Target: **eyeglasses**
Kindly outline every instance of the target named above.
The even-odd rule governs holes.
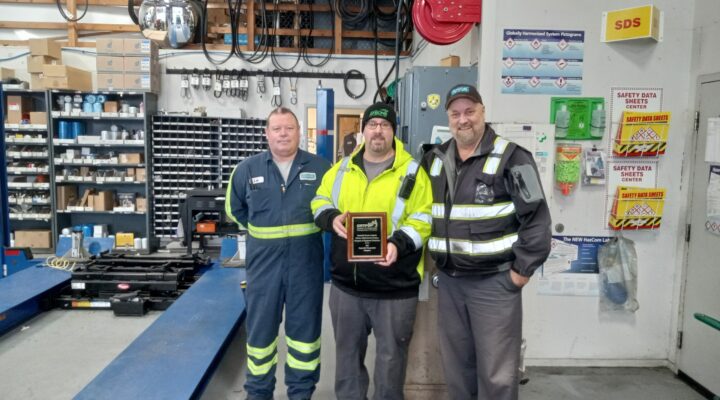
[[[379,123],[375,121],[370,121],[366,123],[366,127],[370,129],[375,129],[379,126],[383,129],[387,129],[391,127],[392,126],[390,122],[386,121],[379,122]]]

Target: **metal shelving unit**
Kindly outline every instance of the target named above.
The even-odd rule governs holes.
[[[267,147],[264,135],[265,120],[253,119],[157,115],[152,118],[152,144],[153,150],[152,173],[154,208],[154,236],[161,239],[175,238],[180,218],[180,202],[185,199],[187,190],[225,188],[231,173],[237,163],[254,154],[264,151]]]
[[[7,201],[9,208],[10,229],[13,233],[17,230],[49,230],[51,234],[50,247],[36,250],[51,252],[54,248],[56,233],[54,229],[52,214],[53,195],[49,181],[51,173],[51,151],[47,124],[39,125],[32,125],[28,123],[9,124],[2,120],[4,127],[5,157],[7,172],[7,186],[8,190]],[[48,112],[48,93],[43,91],[3,89],[3,109],[8,110],[7,96],[20,96],[29,99],[31,110],[35,112]]]
[[[86,189],[107,190],[117,193],[133,193],[146,199],[146,211],[80,210],[60,210],[55,200],[52,208],[56,211],[56,231],[60,232],[63,228],[86,224],[103,224],[108,226],[108,234],[113,235],[119,232],[132,232],[137,237],[147,237],[152,249],[156,245],[152,228],[152,196],[149,188],[152,154],[151,142],[149,138],[150,126],[150,115],[154,114],[157,104],[156,94],[141,92],[82,92],[54,90],[49,93],[53,109],[50,114],[50,127],[53,139],[53,174],[51,175],[53,187],[67,185],[76,185],[81,198]],[[106,113],[85,113],[79,114],[65,111],[57,99],[68,96],[80,96],[84,97],[90,94],[101,94],[109,101],[115,101],[137,107],[138,113],[131,115],[110,115]],[[59,121],[78,122],[84,125],[84,134],[75,138],[60,138]],[[103,136],[103,131],[112,131],[112,125],[117,126],[117,132],[128,131],[127,137],[120,137],[109,139]],[[120,162],[121,154],[140,153],[144,158],[139,162]],[[145,168],[145,179],[138,180],[135,176],[126,175],[129,169]],[[67,159],[67,151],[79,152],[79,158]],[[144,131],[142,137],[137,136],[137,131]],[[83,176],[85,170],[90,176]]]

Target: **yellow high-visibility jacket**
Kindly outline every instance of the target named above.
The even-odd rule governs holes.
[[[364,145],[351,155],[334,165],[324,176],[311,205],[316,224],[322,229],[333,233],[332,240],[331,274],[334,284],[344,291],[361,297],[382,298],[407,298],[416,296],[423,273],[423,248],[430,234],[432,219],[431,213],[432,197],[430,180],[426,173],[404,148],[402,142],[394,138],[395,158],[392,165],[368,183],[362,164]],[[388,242],[398,247],[398,260],[387,268],[369,262],[357,262],[351,263],[347,261],[347,241],[334,234],[332,227],[333,218],[347,211],[352,212],[385,212],[387,216],[387,226]],[[401,187],[407,175],[414,176],[414,185],[409,193],[400,193]]]

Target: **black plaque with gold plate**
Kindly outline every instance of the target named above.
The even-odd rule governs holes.
[[[347,256],[349,262],[369,262],[382,261],[386,258],[387,252],[387,216],[385,212],[363,212],[361,213],[349,213],[346,222],[347,238],[348,236]]]

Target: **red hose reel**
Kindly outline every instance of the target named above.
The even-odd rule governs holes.
[[[412,12],[413,22],[418,33],[429,42],[439,45],[446,45],[456,42],[465,36],[472,28],[474,24],[481,22],[481,0],[415,0]]]

